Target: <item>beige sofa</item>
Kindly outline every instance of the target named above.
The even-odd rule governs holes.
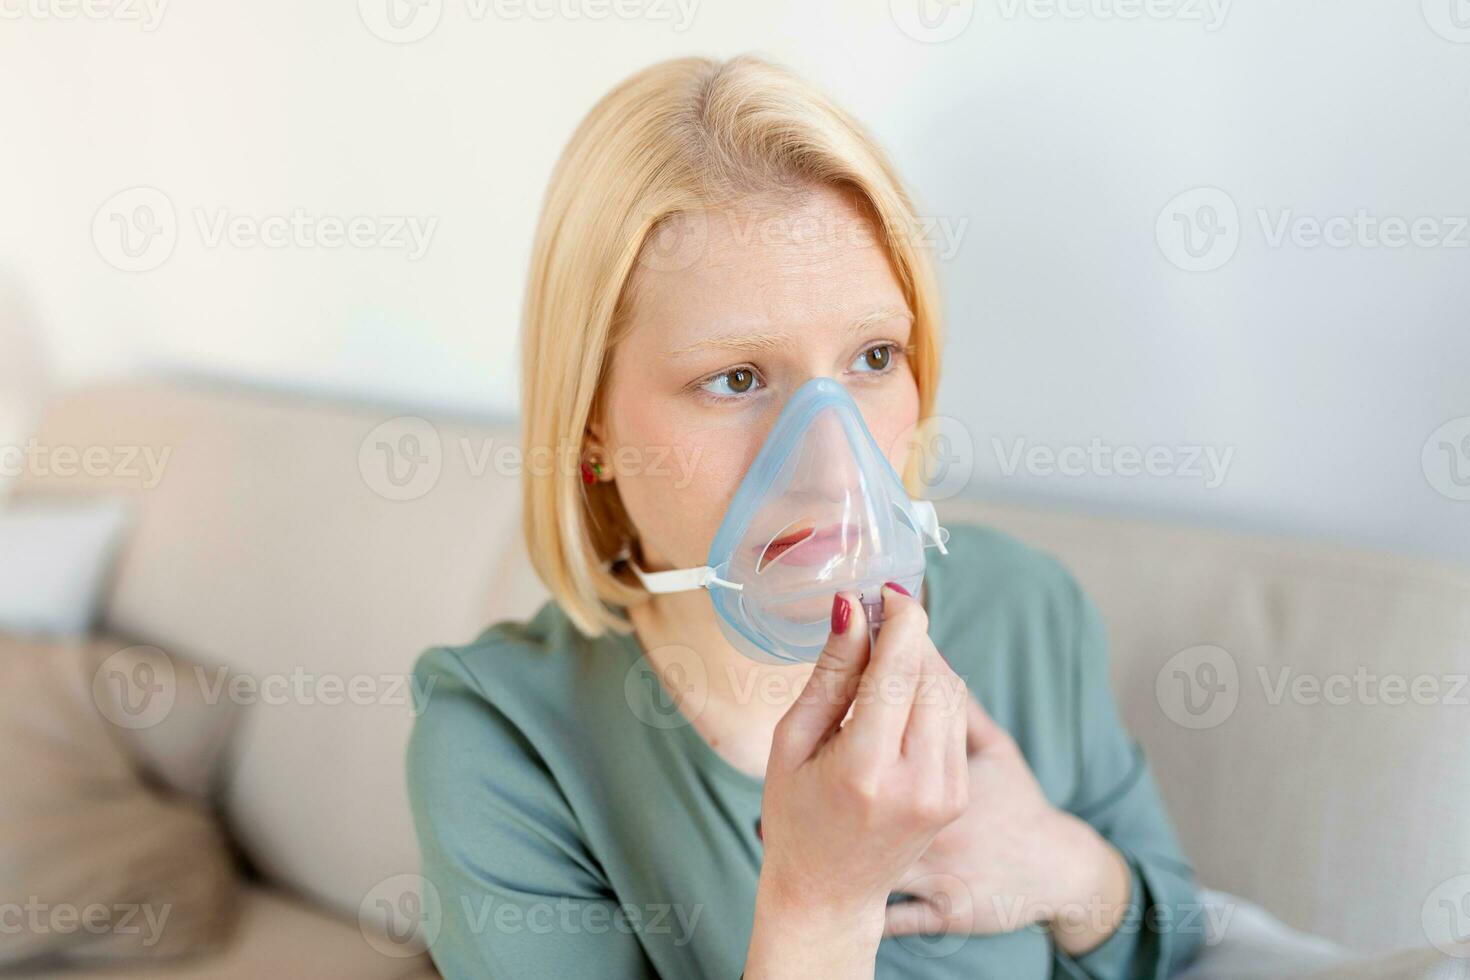
[[[147,447],[170,454],[160,483],[146,488],[146,473],[28,474],[19,495],[105,491],[131,498],[137,515],[99,626],[103,644],[152,643],[178,660],[180,684],[189,684],[186,664],[221,665],[254,677],[368,678],[372,703],[340,704],[320,696],[248,703],[213,776],[219,806],[243,854],[258,871],[231,947],[148,975],[206,977],[304,976],[399,977],[431,973],[420,938],[403,939],[418,862],[401,767],[413,712],[401,686],[417,654],[430,644],[464,642],[491,620],[529,615],[546,595],[526,565],[519,534],[515,428],[399,418],[395,412],[192,382],[101,385],[51,405],[38,438],[43,446]],[[1151,758],[1184,843],[1206,885],[1256,901],[1288,925],[1367,952],[1448,943],[1449,916],[1470,909],[1455,879],[1470,870],[1470,690],[1449,690],[1470,668],[1470,574],[1459,568],[1285,540],[952,500],[940,504],[944,520],[991,523],[1065,559],[1098,602],[1111,628],[1115,685],[1125,718]],[[1386,676],[1439,679],[1438,704],[1387,704]],[[1364,673],[1379,678],[1376,698],[1344,691],[1344,680]]]

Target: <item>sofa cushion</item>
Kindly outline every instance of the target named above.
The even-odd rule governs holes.
[[[195,802],[165,796],[146,785],[106,709],[93,695],[104,648],[85,643],[51,643],[0,638],[0,787],[0,892],[10,904],[8,927],[18,915],[23,928],[0,929],[0,964],[44,958],[72,961],[95,959],[157,960],[198,951],[223,941],[234,909],[235,869],[223,836],[209,813]]]
[[[134,764],[152,781],[173,794],[214,804],[228,774],[228,750],[240,718],[240,706],[230,697],[227,668],[193,661],[169,653],[157,647],[104,637],[86,643],[86,660],[93,670],[92,697]]]
[[[119,500],[72,495],[64,498],[30,499],[20,504],[0,505],[0,608],[0,629],[17,634],[63,636],[85,636],[96,617],[105,581],[126,523],[126,511]]]

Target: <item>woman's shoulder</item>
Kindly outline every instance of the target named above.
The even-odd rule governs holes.
[[[930,632],[934,642],[994,718],[1013,735],[1053,800],[1067,799],[1075,787],[1075,753],[1097,711],[1088,707],[1109,699],[1106,635],[1099,613],[1070,571],[1054,556],[996,530],[975,525],[950,526],[949,555],[939,556]]]
[[[552,599],[548,601],[528,620],[504,620],[490,625],[467,644],[434,646],[421,654],[415,664],[413,687],[421,701],[417,705],[419,718],[455,697],[474,699],[503,712],[520,713],[514,709],[532,702],[555,702],[563,700],[561,688],[570,681],[578,653],[587,643]]]
[[[599,657],[586,655],[593,642],[582,637],[556,604],[549,600],[529,621],[506,620],[490,625],[469,643],[431,647],[417,658],[413,672],[415,717],[407,755],[410,795],[418,803],[464,792],[465,785],[482,781],[486,772],[499,772],[498,778],[537,782],[574,748],[566,742],[576,736],[577,689],[585,671],[596,668]]]
[[[1069,569],[1057,557],[992,528],[971,524],[949,525],[948,554],[931,557],[930,635],[963,674],[990,674],[1014,687],[1033,680],[1053,687],[1093,666],[1081,663],[1105,656],[1105,634],[1096,609]]]
[[[982,609],[993,614],[1007,611],[1017,614],[1045,611],[1054,616],[1074,615],[1085,598],[1072,572],[1055,556],[1002,531],[981,524],[957,523],[946,526],[949,534],[946,544],[948,555],[931,554],[930,565],[944,593],[945,612],[974,612]]]

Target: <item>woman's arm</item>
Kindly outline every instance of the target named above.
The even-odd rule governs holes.
[[[776,729],[762,804],[764,854],[744,975],[750,979],[871,977],[883,931],[885,901],[899,878],[939,831],[968,805],[964,713],[946,709],[954,700],[915,696],[939,683],[962,694],[963,685],[929,640],[927,615],[918,601],[884,589],[886,622],[871,655],[862,606],[846,592],[834,604],[834,631],[802,693]],[[594,976],[618,980],[656,975],[633,930],[576,928],[580,922],[616,923],[621,906],[579,831],[577,819],[533,743],[479,689],[453,650],[439,649],[422,657],[415,671],[415,690],[427,693],[409,746],[409,784],[425,876],[437,891],[442,914],[431,952],[445,977]]]
[[[745,973],[746,978],[856,978],[872,976],[884,928],[886,900],[898,881],[944,826],[964,812],[968,804],[964,711],[953,709],[960,701],[932,696],[941,688],[965,698],[964,686],[929,640],[927,614],[917,600],[884,587],[885,623],[870,654],[863,610],[852,593],[840,593],[834,601],[833,630],[806,687],[776,729],[766,775],[762,812],[765,852]]]
[[[1077,686],[1080,709],[1079,727],[1081,767],[1077,791],[1065,810],[1085,823],[1119,855],[1128,874],[1129,897],[1121,909],[1117,928],[1094,947],[1086,929],[1072,929],[1073,937],[1063,937],[1067,923],[1054,926],[1062,975],[1107,978],[1133,976],[1164,978],[1192,960],[1204,941],[1204,918],[1192,868],[1182,851],[1141,749],[1126,731],[1118,715],[1109,677],[1106,629],[1092,601],[1073,584],[1077,630]],[[1076,955],[1069,951],[1069,941],[1086,951]]]
[[[618,927],[623,912],[582,841],[574,816],[545,765],[525,736],[476,689],[472,678],[452,651],[438,648],[422,657],[415,669],[415,691],[426,692],[408,749],[408,779],[425,878],[438,892],[439,922],[430,924],[432,958],[445,978],[579,977],[594,976],[624,980],[657,976],[632,929]]]
[[[912,869],[899,890],[913,898],[887,909],[889,934],[955,932],[993,935],[1036,925],[1049,930],[1060,975],[1092,978],[1165,977],[1189,960],[1204,938],[1192,871],[1179,848],[1142,756],[1117,717],[1108,677],[1105,635],[1095,609],[1068,576],[1051,609],[1062,629],[1045,635],[1055,659],[1045,661],[1048,681],[1030,737],[1036,750],[1075,764],[1069,800],[1058,807],[1045,795],[1015,738],[974,701],[969,702],[969,761],[971,808],[940,833]]]

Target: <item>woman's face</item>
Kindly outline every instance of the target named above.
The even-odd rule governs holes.
[[[651,568],[701,566],[731,499],[789,396],[809,379],[828,376],[844,385],[897,472],[902,474],[909,440],[901,437],[917,422],[919,397],[907,354],[913,322],[896,275],[871,220],[850,192],[824,186],[796,196],[749,199],[730,209],[677,218],[645,254],[632,281],[627,332],[613,351],[600,422],[592,428]]]

